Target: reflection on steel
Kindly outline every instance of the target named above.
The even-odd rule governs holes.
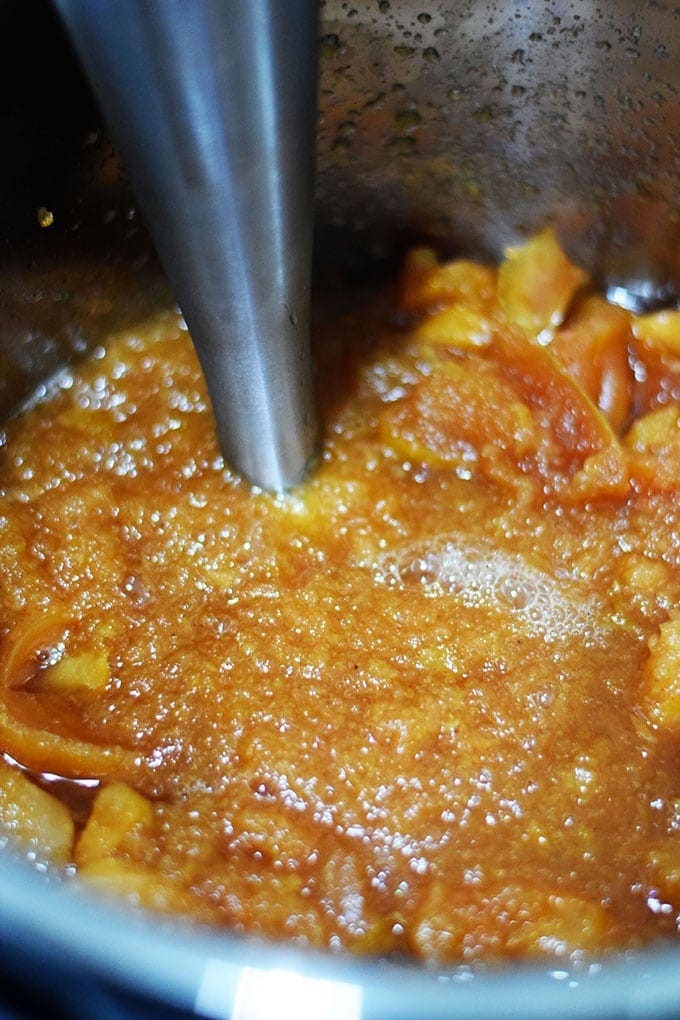
[[[309,349],[309,304],[312,231],[313,162],[316,104],[316,4],[311,0],[199,0],[141,4],[134,0],[57,0],[57,5],[76,44],[131,177],[150,231],[190,330],[207,379],[223,451],[231,464],[257,484],[277,490],[299,482],[314,451],[315,433]]]
[[[327,0],[322,12],[320,130],[318,144],[317,218],[328,227],[327,239],[348,249],[351,230],[375,252],[389,250],[395,240],[430,238],[446,252],[466,252],[497,260],[505,247],[551,223],[572,257],[595,272],[602,283],[618,285],[641,297],[638,281],[646,281],[645,307],[680,295],[680,106],[680,35],[677,5],[665,0],[641,5],[637,0],[524,0],[492,0],[351,2]]]
[[[308,976],[290,969],[243,967],[234,988],[233,964],[219,959],[209,959],[206,965],[195,1003],[195,1012],[219,1020],[325,1020],[360,1020],[362,1013],[362,990],[360,985]]]

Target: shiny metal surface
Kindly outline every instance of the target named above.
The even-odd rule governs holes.
[[[575,1020],[645,1020],[677,1017],[680,998],[680,973],[678,951],[666,944],[569,971],[566,966],[538,964],[476,970],[466,965],[435,971],[403,961],[325,953],[288,944],[266,942],[200,926],[130,911],[115,903],[105,905],[70,885],[51,885],[45,875],[31,874],[28,864],[0,855],[0,918],[11,918],[2,949],[35,960],[38,952],[71,974],[95,974],[116,985],[144,993],[179,1010],[217,1020],[277,1020],[278,1016],[300,1020],[541,1020],[560,1017]],[[355,990],[359,1013],[333,1012],[333,1004],[342,1002],[349,988]],[[244,1002],[240,993],[255,984],[272,995]],[[184,1016],[169,1011],[167,1020],[183,1020]],[[36,984],[42,980],[41,967],[34,967]],[[85,1010],[72,1013],[74,1017],[92,1016]],[[320,1003],[318,983],[326,986]],[[269,1009],[261,1008],[262,999],[269,999]]]
[[[496,258],[504,246],[551,220],[571,252],[632,302],[650,303],[680,294],[680,7],[664,0],[450,0],[327,0],[321,11],[321,79],[317,198],[318,252],[325,262],[366,266],[414,238],[431,238],[445,251],[473,252]],[[51,955],[63,967],[104,976],[120,987],[142,989],[164,1002],[215,1017],[229,1016],[244,968],[266,975],[283,971],[361,986],[363,1020],[450,1017],[673,1017],[680,1002],[680,950],[675,942],[604,958],[580,970],[533,963],[488,970],[463,967],[434,972],[403,961],[353,960],[142,916],[131,916],[53,884],[5,851],[0,854],[0,932],[4,953],[20,950],[33,960]],[[0,252],[0,411],[2,415],[57,364],[101,343],[118,324],[107,304],[118,268],[136,276],[148,303],[148,278],[137,271],[142,231],[108,140],[83,113],[81,141],[62,127],[77,115],[74,90],[61,94],[69,60],[47,17],[47,0],[8,0],[0,19],[11,9],[28,23],[23,44],[9,46],[5,62],[7,111],[0,118],[7,132],[13,101],[17,109],[0,168],[3,220],[17,209],[17,227]],[[41,130],[26,133],[25,67],[33,67],[37,89],[28,116]],[[143,302],[136,306],[131,282],[126,294],[127,329],[145,314]],[[55,226],[41,231],[35,224],[35,208],[43,204],[55,211]],[[38,146],[50,159],[31,157]]]
[[[313,0],[196,0],[141,4],[133,0],[57,0],[119,147],[161,259],[190,330],[207,379],[223,451],[232,465],[255,483],[271,489],[287,488],[301,480],[314,451],[315,435],[309,340],[314,131],[316,115],[316,6]]]
[[[430,238],[444,250],[470,252],[498,260],[505,246],[551,222],[572,255],[596,273],[605,286],[621,287],[629,303],[647,305],[677,297],[680,290],[680,9],[674,2],[625,0],[458,0],[454,2],[327,0],[322,11],[321,74],[317,214],[332,240],[344,243],[350,230],[374,251],[393,244],[397,238]]]

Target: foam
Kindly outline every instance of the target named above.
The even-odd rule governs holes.
[[[566,635],[582,635],[585,640],[595,640],[598,620],[597,601],[573,581],[557,579],[525,562],[521,557],[498,549],[488,542],[463,542],[451,536],[435,536],[421,544],[411,544],[381,556],[376,563],[376,581],[395,587],[407,588],[416,585],[433,597],[454,597],[458,603],[470,607],[481,607],[509,614],[516,624],[524,625],[529,632],[543,635],[546,640],[557,640]]]

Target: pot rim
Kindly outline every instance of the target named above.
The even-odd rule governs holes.
[[[52,955],[65,966],[75,966],[124,990],[150,996],[161,1002],[208,1017],[237,1019],[234,1003],[255,988],[268,990],[270,1003],[294,989],[298,1017],[308,1017],[303,1004],[307,993],[331,1004],[340,1000],[354,1003],[351,1020],[436,1020],[447,1017],[485,1018],[501,1015],[505,1018],[659,1016],[676,1015],[680,994],[680,949],[666,942],[638,951],[613,954],[577,969],[552,963],[525,963],[480,970],[465,967],[431,970],[412,962],[339,956],[282,943],[278,944],[126,908],[114,902],[103,903],[80,887],[37,872],[29,863],[6,851],[0,854],[0,937],[12,950],[45,958]],[[266,1017],[266,1013],[248,1012],[248,1017]]]

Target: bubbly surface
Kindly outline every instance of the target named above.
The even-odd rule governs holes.
[[[435,962],[537,956],[575,959],[676,934],[680,905],[680,698],[672,662],[680,663],[680,628],[672,629],[680,597],[680,490],[668,463],[680,463],[679,412],[662,427],[653,415],[675,407],[672,345],[661,328],[586,296],[586,277],[551,247],[551,262],[529,247],[511,252],[500,272],[464,262],[439,267],[431,253],[415,252],[406,268],[398,300],[358,292],[329,297],[318,316],[315,345],[324,444],[318,468],[302,488],[285,497],[261,493],[230,473],[220,457],[203,381],[187,333],[173,314],[112,340],[88,362],[58,378],[49,397],[7,427],[0,453],[0,747],[9,762],[0,773],[0,821],[40,857],[74,863],[84,879],[147,906],[274,938],[369,953],[405,952]],[[552,275],[532,288],[525,263],[531,256]],[[72,808],[46,813],[37,793]]]

